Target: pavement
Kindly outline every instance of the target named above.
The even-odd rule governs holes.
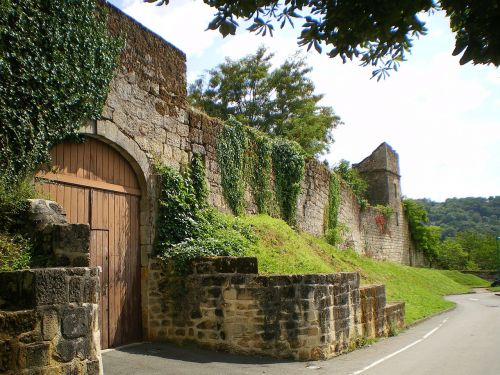
[[[298,362],[261,357],[249,357],[205,350],[194,347],[178,347],[172,344],[146,343],[105,351],[103,355],[104,375],[188,375],[207,375],[280,374],[293,375],[297,374],[368,375],[500,375],[500,296],[479,289],[476,294],[469,294],[446,297],[457,304],[457,308],[419,323],[394,337],[380,340],[372,345],[326,361],[308,362]]]

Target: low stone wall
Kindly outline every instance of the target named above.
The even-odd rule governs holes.
[[[98,268],[49,268],[0,273],[0,374],[102,374],[98,317],[99,277]]]
[[[281,358],[291,358],[299,360],[314,360],[330,358],[355,347],[366,338],[382,337],[386,332],[385,288],[381,285],[359,288],[359,274],[353,273],[298,275],[257,275],[257,258],[239,258],[224,257],[194,261],[191,274],[184,278],[179,278],[156,260],[152,260],[149,275],[149,297],[148,335],[150,340],[171,341],[181,344],[191,342],[207,348],[251,355],[266,355]],[[389,318],[404,317],[404,312],[396,313],[397,307],[391,307]],[[405,320],[399,319],[396,323],[402,327]]]
[[[476,271],[464,270],[459,271],[466,274],[471,274],[481,278],[488,281],[492,282],[497,279],[500,278],[500,274],[498,271],[494,270],[480,270]]]

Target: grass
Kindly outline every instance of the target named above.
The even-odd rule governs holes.
[[[488,289],[493,292],[500,292],[500,286],[496,287],[489,287]]]
[[[443,299],[443,295],[466,293],[473,287],[489,286],[487,282],[475,276],[462,274],[456,271],[446,271],[422,268],[414,268],[391,262],[376,261],[359,255],[352,251],[339,251],[321,239],[302,233],[297,233],[281,220],[262,215],[242,217],[244,222],[253,226],[259,238],[255,246],[249,251],[248,255],[257,256],[259,263],[259,272],[265,274],[277,273],[282,274],[350,272],[360,272],[363,284],[383,283],[386,287],[387,301],[406,301],[406,320],[407,324],[452,307],[453,303]]]

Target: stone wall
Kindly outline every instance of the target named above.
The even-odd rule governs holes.
[[[141,247],[143,274],[146,279],[148,258],[154,241],[157,186],[152,164],[157,160],[176,169],[188,163],[194,152],[204,155],[209,186],[209,203],[223,212],[230,212],[223,196],[220,171],[216,156],[217,136],[221,127],[221,122],[188,106],[186,99],[186,70],[184,53],[134,21],[112,6],[107,4],[109,11],[109,27],[113,34],[121,35],[125,40],[125,47],[120,57],[120,64],[111,83],[109,94],[100,120],[88,124],[82,128],[82,132],[110,143],[128,159],[138,175],[143,195],[141,202]],[[412,264],[411,247],[402,210],[398,210],[399,226],[391,223],[391,236],[380,235],[371,222],[371,216],[361,211],[349,189],[343,184],[340,220],[346,227],[344,247],[352,247],[359,253],[368,255],[375,254],[377,258]],[[301,193],[298,199],[297,220],[298,228],[314,235],[323,235],[329,188],[329,172],[324,165],[314,160],[308,160]],[[256,213],[256,208],[249,190],[245,196],[247,213]],[[388,168],[398,168],[388,157]],[[143,306],[147,307],[147,301],[143,301]]]
[[[0,373],[16,375],[47,374],[102,374],[98,320],[99,277],[97,268],[46,268],[0,273]]]
[[[404,324],[404,304],[394,304],[386,311],[385,290],[382,285],[359,287],[359,273],[300,275],[257,275],[257,258],[239,258],[223,257],[197,260],[193,262],[192,271],[183,281],[156,261],[152,261],[149,283],[150,308],[149,313],[149,340],[170,341],[178,343],[194,343],[207,348],[251,355],[263,355],[301,360],[313,360],[330,358],[355,347],[367,339],[383,336],[389,331],[387,323],[401,328]]]

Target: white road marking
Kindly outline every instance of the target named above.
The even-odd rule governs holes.
[[[469,298],[469,300],[474,301],[479,301],[479,299],[475,298]]]
[[[357,375],[362,373],[393,357],[401,353],[418,344],[423,341],[429,337],[442,327],[446,322],[449,318],[445,318],[440,325],[439,325],[430,331],[421,338],[406,346],[401,349],[378,360],[360,370],[354,372],[350,375]]]

